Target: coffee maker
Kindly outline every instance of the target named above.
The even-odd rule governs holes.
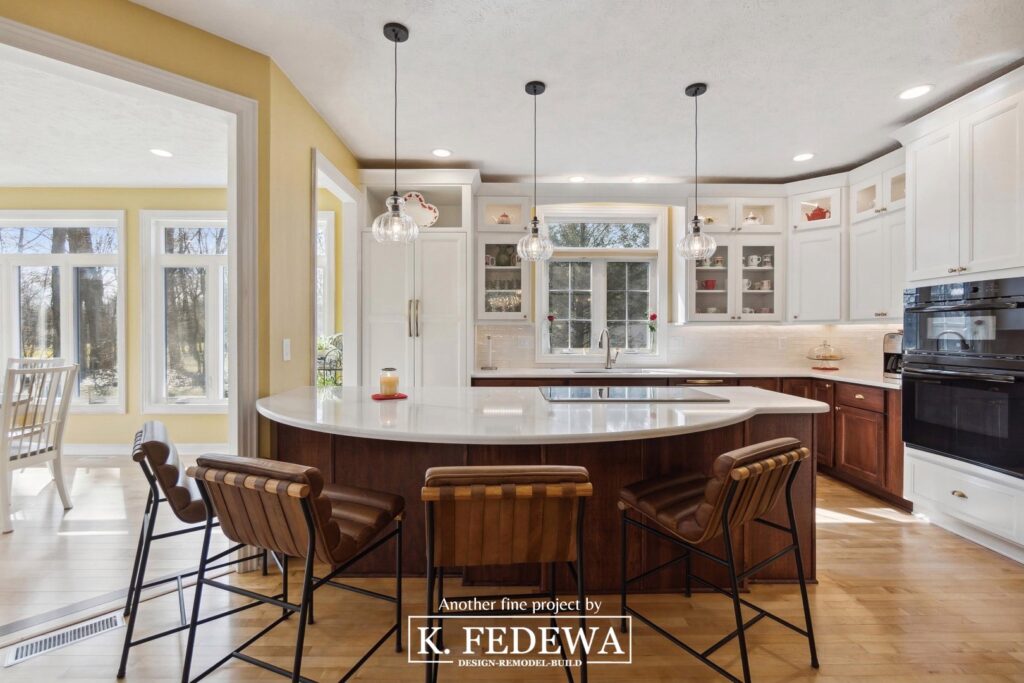
[[[900,379],[902,375],[903,363],[903,331],[895,333],[887,333],[883,339],[883,377],[890,379]]]

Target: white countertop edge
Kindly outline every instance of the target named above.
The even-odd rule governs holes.
[[[741,368],[736,370],[653,368],[654,373],[629,372],[629,368],[620,368],[611,373],[578,372],[572,368],[500,368],[496,370],[474,370],[471,374],[472,379],[527,379],[531,378],[574,379],[595,379],[605,377],[611,379],[664,379],[693,377],[730,379],[747,378],[804,378],[830,380],[892,390],[901,390],[901,381],[884,378],[881,371],[817,371],[806,368]]]
[[[618,442],[668,437],[717,429],[744,422],[758,415],[787,414],[815,414],[829,411],[826,403],[791,396],[790,405],[771,405],[737,408],[705,404],[691,408],[689,412],[714,416],[718,418],[696,424],[675,425],[637,430],[589,433],[579,432],[568,434],[515,434],[429,433],[401,431],[395,429],[362,425],[347,425],[306,419],[268,407],[267,402],[314,389],[307,387],[257,400],[257,412],[266,418],[278,423],[300,429],[356,438],[401,442],[476,445],[534,445]],[[494,391],[497,389],[462,387],[467,391]],[[536,391],[532,388],[512,388],[513,391]],[[773,393],[752,387],[747,389],[768,394]],[[298,400],[312,401],[311,397],[302,398],[297,396]],[[648,405],[667,405],[663,403],[649,403]]]

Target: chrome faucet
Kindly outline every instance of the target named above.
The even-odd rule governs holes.
[[[605,349],[605,369],[609,370],[613,368],[619,356],[621,349],[616,349],[613,357],[610,342],[610,334],[608,328],[604,328],[599,337],[598,347]]]

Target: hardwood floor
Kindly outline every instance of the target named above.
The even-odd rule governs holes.
[[[810,589],[821,664],[819,672],[809,667],[805,640],[771,621],[761,621],[748,632],[754,681],[904,681],[969,682],[1024,681],[1024,567],[825,477],[818,486],[818,562],[820,583]],[[317,593],[317,624],[308,629],[303,674],[322,681],[333,681],[384,631],[391,616],[391,606],[349,593],[325,588]],[[123,631],[115,631],[1,671],[5,681],[113,681]],[[717,681],[723,679],[639,623],[633,637],[633,666],[592,666],[593,681]],[[720,596],[701,594],[689,599],[674,595],[641,595],[631,599],[633,605],[694,645],[709,645],[731,629],[731,603]],[[202,629],[196,667],[211,663],[277,615],[274,608],[261,608]],[[184,640],[171,637],[133,649],[127,680],[178,681]],[[372,658],[355,681],[421,681],[423,668],[408,663],[387,644]],[[559,670],[479,670],[449,667],[442,670],[444,680],[563,681]],[[801,613],[797,588],[790,585],[755,585],[750,599],[800,624]],[[176,600],[170,594],[142,605],[139,633],[173,625],[177,618]],[[249,651],[288,667],[294,626],[288,622]],[[274,675],[237,662],[220,669],[209,680],[280,680]],[[414,614],[422,611],[423,580],[413,579],[405,583],[405,610]],[[47,556],[45,538],[39,538],[33,559],[57,569],[85,554]],[[128,579],[128,559],[109,565],[105,588]],[[732,671],[739,672],[738,652],[733,644],[716,654],[716,661]],[[268,588],[280,578],[246,574],[233,579],[249,587]],[[394,581],[368,578],[359,584],[389,593]],[[590,596],[605,601],[603,614],[617,613],[616,596]],[[211,590],[210,610],[233,601]],[[9,546],[0,546],[5,570],[14,563]],[[4,590],[19,590],[21,581],[5,581]]]

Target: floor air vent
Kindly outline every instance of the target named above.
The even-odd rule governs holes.
[[[4,667],[9,667],[36,656],[70,645],[80,641],[120,627],[124,625],[124,620],[121,612],[105,615],[83,622],[13,645],[7,649]]]

